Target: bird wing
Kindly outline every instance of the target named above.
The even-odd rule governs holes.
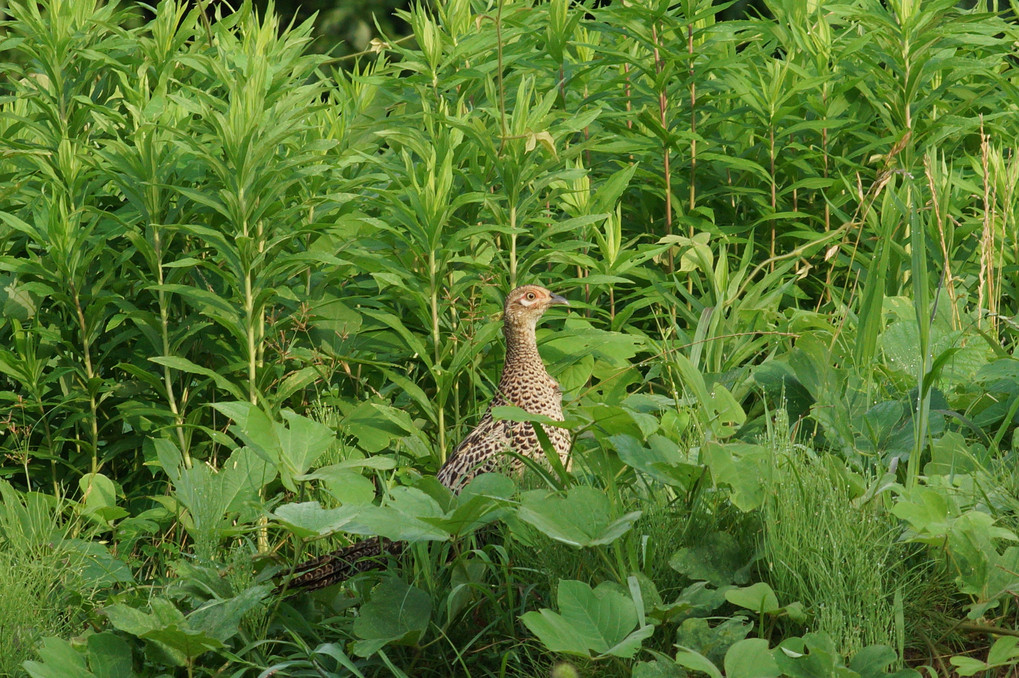
[[[440,469],[436,477],[441,483],[455,492],[476,476],[496,469],[503,458],[501,453],[514,446],[514,440],[519,438],[528,423],[494,419],[491,409],[508,403],[502,396],[497,396],[491,403],[479,422],[471,432],[463,439]]]

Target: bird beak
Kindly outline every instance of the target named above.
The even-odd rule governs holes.
[[[570,306],[569,301],[564,297],[556,294],[552,294],[550,299],[548,303],[549,306],[556,305],[561,305]]]

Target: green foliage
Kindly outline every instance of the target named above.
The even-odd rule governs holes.
[[[1019,584],[1019,370],[1015,356],[1019,266],[1015,139],[1019,93],[1012,57],[1017,28],[1002,17],[945,1],[773,0],[765,17],[725,22],[711,1],[578,4],[456,0],[398,12],[415,41],[379,40],[372,58],[340,71],[311,49],[312,28],[241,3],[236,11],[163,0],[149,19],[114,2],[9,1],[0,39],[0,475],[0,594],[8,595],[1,670],[41,676],[286,672],[290,675],[556,675],[911,676],[904,657],[946,673],[945,652],[961,675],[1015,665],[1014,642],[973,640],[1016,625]],[[570,317],[545,321],[538,338],[551,374],[561,383],[574,444],[571,469],[535,463],[522,481],[482,475],[455,497],[432,476],[495,392],[501,355],[497,317],[504,292],[522,282],[541,282],[570,297]],[[273,597],[269,577],[308,555],[348,543],[351,535],[408,541],[389,573],[361,573],[346,587],[287,601]]]
[[[988,652],[987,661],[981,661],[968,657],[957,656],[951,658],[951,662],[955,667],[960,676],[971,676],[983,671],[1008,667],[1012,667],[1019,664],[1019,650],[1018,646],[1019,638],[1013,637],[1005,637],[997,639]]]
[[[16,675],[24,662],[34,656],[36,644],[43,641],[45,648],[58,647],[57,639],[46,637],[74,635],[94,607],[100,591],[116,584],[133,583],[131,574],[124,564],[114,559],[102,544],[89,540],[95,534],[77,520],[65,520],[64,513],[70,508],[63,498],[35,492],[21,493],[0,479],[0,604],[4,612],[0,625],[0,673]]]
[[[649,623],[638,626],[640,614],[639,597],[632,599],[617,590],[607,581],[592,590],[585,582],[562,580],[559,584],[557,594],[559,613],[544,609],[539,612],[527,612],[520,620],[551,651],[588,656],[593,651],[599,656],[632,657],[640,646],[641,642],[652,634],[654,629]]]
[[[889,477],[865,481],[831,458],[814,459],[780,444],[774,448],[775,480],[764,508],[763,552],[770,580],[783,597],[801,601],[814,612],[810,627],[829,636],[842,656],[851,656],[868,644],[897,645],[905,630],[895,626],[902,613],[903,601],[923,601],[923,605],[946,605],[947,600],[938,601],[923,593],[934,588],[929,565],[920,565],[920,573],[909,569],[918,566],[901,543],[901,530],[894,518],[880,510],[881,485],[889,485]],[[914,618],[909,618],[910,628],[918,627]],[[784,435],[777,429],[776,437]]]

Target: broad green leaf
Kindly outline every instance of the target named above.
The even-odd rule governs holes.
[[[79,480],[79,487],[82,493],[83,513],[87,515],[93,515],[108,523],[114,520],[128,515],[127,511],[116,508],[117,498],[117,489],[115,483],[106,476],[100,473],[89,473],[83,475]]]
[[[345,415],[340,425],[340,430],[346,435],[356,436],[360,449],[372,454],[391,448],[394,442],[409,435],[418,435],[420,433],[407,413],[384,404],[366,401],[359,404]]]
[[[412,645],[418,642],[426,629],[431,616],[432,602],[427,593],[408,585],[401,580],[389,577],[385,579],[373,592],[370,600],[361,607],[353,625],[353,631],[360,640],[354,643],[354,653],[363,657],[370,656],[387,644]]]
[[[641,514],[640,510],[617,516],[606,494],[592,487],[576,486],[569,489],[564,497],[539,491],[526,494],[516,516],[551,538],[573,546],[586,547],[609,544],[628,532]]]
[[[735,583],[742,583],[747,580],[749,564],[747,556],[731,534],[721,532],[711,532],[700,536],[692,546],[679,549],[669,560],[670,567],[694,580],[705,580],[717,586]]]
[[[924,466],[924,474],[929,475],[946,475],[951,476],[976,472],[980,470],[980,465],[970,450],[969,443],[962,435],[954,431],[948,431],[937,440],[932,440],[930,445],[931,461]]]
[[[730,499],[735,506],[743,511],[751,511],[760,507],[764,501],[766,488],[771,479],[773,464],[769,458],[771,451],[764,446],[741,443],[721,443],[710,441],[703,446],[701,453],[702,459],[709,469],[715,482],[729,485],[732,491]]]
[[[723,384],[715,383],[709,388],[705,378],[689,358],[680,353],[675,353],[671,358],[683,381],[685,387],[693,396],[698,405],[697,415],[705,426],[718,438],[728,438],[746,421],[746,414],[729,390]]]
[[[585,582],[560,580],[557,591],[558,613],[545,609],[538,612],[528,612],[521,616],[521,621],[551,651],[568,653],[588,657],[593,654],[631,657],[639,650],[642,642],[654,632],[650,625],[637,629],[637,615],[633,601],[605,581],[592,590]]]
[[[302,502],[282,505],[273,512],[273,516],[299,536],[304,538],[327,535],[344,529],[354,518],[357,514],[357,506],[345,506],[333,509],[323,509],[318,502]]]
[[[144,639],[155,642],[165,648],[178,653],[187,659],[192,660],[209,651],[216,650],[222,648],[223,644],[215,638],[202,632],[185,627],[174,626],[170,625],[151,630],[144,635]]]
[[[608,440],[612,445],[623,462],[632,467],[649,475],[655,479],[666,484],[685,488],[689,488],[702,474],[702,466],[690,464],[675,442],[659,435],[649,436],[646,446],[626,433],[609,436]]]
[[[809,633],[801,638],[790,638],[781,642],[778,649],[773,655],[782,671],[791,678],[812,678],[835,675],[835,670],[841,663],[841,658],[830,637],[822,633]]]
[[[955,668],[959,676],[965,677],[972,676],[990,669],[990,665],[985,662],[966,656],[957,655],[950,658],[950,662]]]
[[[241,512],[247,504],[257,502],[260,490],[277,478],[276,470],[263,458],[247,447],[241,447],[234,451],[218,473],[219,492],[227,511],[232,513]]]
[[[240,623],[247,613],[261,605],[264,599],[270,595],[273,586],[264,584],[247,588],[235,596],[224,600],[215,599],[207,601],[187,616],[189,626],[225,643],[239,632]]]
[[[353,507],[359,509],[348,525],[344,529],[349,533],[370,536],[381,536],[398,541],[442,541],[450,539],[450,533],[419,518],[410,516],[400,510],[387,506],[366,505],[368,506]]]
[[[648,662],[642,661],[635,664],[632,673],[632,678],[687,678],[687,672],[678,665],[675,661],[670,658],[664,658]]]
[[[184,466],[183,456],[175,443],[167,439],[159,438],[148,438],[145,444],[151,444],[156,453],[156,457],[160,466],[172,483],[176,483]]]
[[[115,628],[140,638],[154,642],[167,652],[167,656],[181,665],[208,651],[222,647],[222,642],[189,626],[183,615],[167,599],[153,598],[150,603],[152,614],[120,603],[106,607],[102,610]]]
[[[278,459],[280,443],[277,437],[277,429],[275,424],[269,416],[260,408],[244,400],[216,403],[212,405],[215,409],[231,419],[236,425],[231,429],[249,446],[263,453],[266,457],[274,460]]]
[[[433,498],[419,489],[407,487],[397,487],[392,492],[386,506],[367,505],[351,507],[356,513],[344,530],[350,533],[371,536],[381,536],[397,541],[444,541],[450,538],[449,532],[435,525],[444,514],[443,510]]]
[[[706,618],[694,617],[683,620],[676,632],[675,644],[687,650],[695,651],[716,665],[722,665],[726,654],[730,647],[747,636],[754,626],[743,616],[728,618],[712,627]]]
[[[340,299],[332,296],[326,296],[311,303],[312,320],[311,325],[311,336],[317,344],[326,343],[339,350],[344,340],[348,337],[355,334],[361,328],[362,316],[356,310],[352,309]]]
[[[191,531],[198,535],[212,536],[217,528],[227,519],[226,512],[230,498],[221,496],[221,478],[219,473],[205,464],[200,463],[183,471],[174,487],[174,496],[189,512],[192,522]]]
[[[849,663],[849,668],[859,673],[862,678],[869,678],[873,676],[883,676],[887,667],[897,661],[896,652],[886,645],[871,645],[860,650],[854,655]]]
[[[287,427],[275,424],[276,436],[280,446],[281,479],[286,487],[295,492],[297,488],[293,478],[305,473],[313,463],[336,443],[336,435],[330,427],[288,410],[283,410],[280,415],[287,421]]]
[[[300,476],[300,480],[321,479],[327,491],[342,505],[353,504],[369,504],[375,499],[376,489],[372,480],[358,473],[338,465],[325,466],[313,473]]]
[[[592,355],[598,360],[610,365],[625,366],[628,362],[644,345],[644,338],[637,335],[606,331],[593,327],[590,322],[576,316],[569,316],[566,321],[564,329],[556,333],[548,340],[540,343],[542,354],[551,364],[566,362],[569,356]]]
[[[726,678],[777,678],[782,674],[768,646],[768,641],[761,638],[742,639],[732,645],[726,653],[724,663],[725,674]]]
[[[184,358],[177,356],[156,356],[148,358],[154,363],[189,373],[196,374],[210,378],[220,388],[239,400],[245,398],[242,389],[225,377],[210,369],[198,365]]]
[[[759,614],[773,613],[780,609],[777,597],[769,585],[763,582],[758,582],[747,587],[727,590],[725,597],[730,603]]]
[[[712,678],[723,678],[722,674],[712,662],[702,655],[695,651],[681,647],[677,653],[676,658],[676,662],[681,665],[692,670],[701,672],[706,674]]]
[[[941,538],[949,529],[949,516],[950,506],[946,497],[933,489],[922,487],[916,487],[906,496],[899,499],[891,510],[894,515],[908,522],[914,531],[921,537]]]
[[[41,662],[24,662],[24,670],[33,678],[95,678],[96,675],[86,668],[85,659],[71,644],[62,638],[46,637],[42,641],[38,651]]]
[[[426,363],[429,368],[433,367],[430,360],[431,353],[419,337],[409,330],[403,321],[394,314],[372,309],[362,308],[361,313],[374,319],[396,332],[405,343],[408,349]]]
[[[109,630],[89,636],[87,642],[89,665],[96,678],[131,678],[136,675],[133,670],[133,660],[131,646],[122,638]]]
[[[1004,636],[996,639],[994,643],[988,652],[987,663],[996,666],[1006,665],[1019,662],[1019,637],[1013,636]]]
[[[96,674],[90,672],[86,666],[85,658],[66,640],[54,637],[46,637],[41,640],[41,644],[37,651],[41,661],[25,661],[24,666],[25,671],[33,678],[95,678]]]
[[[102,611],[109,619],[114,628],[139,637],[161,626],[161,621],[153,615],[136,608],[120,603],[104,607]],[[178,620],[183,623],[183,614]]]
[[[115,584],[135,582],[131,569],[123,560],[114,557],[106,545],[93,540],[71,538],[62,540],[60,546],[61,551],[81,558],[84,561],[78,564],[80,575],[89,582],[90,586],[101,588],[111,587]],[[124,531],[125,522],[121,522],[118,526],[118,531]]]
[[[455,503],[451,510],[440,518],[421,518],[426,522],[455,535],[468,534],[503,515],[510,505],[510,499],[517,486],[508,476],[496,473],[487,473],[480,475],[467,484],[455,498]]]
[[[538,612],[530,611],[519,617],[523,623],[542,643],[550,651],[590,657],[590,645],[598,641],[588,638],[568,620],[549,609],[543,609]]]
[[[37,313],[38,301],[26,287],[17,283],[17,279],[12,276],[0,275],[0,312],[4,318],[12,319],[22,322],[27,322]]]

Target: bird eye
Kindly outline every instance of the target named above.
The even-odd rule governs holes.
[[[529,292],[526,296],[528,300],[533,300],[535,299],[535,295],[533,292]]]

